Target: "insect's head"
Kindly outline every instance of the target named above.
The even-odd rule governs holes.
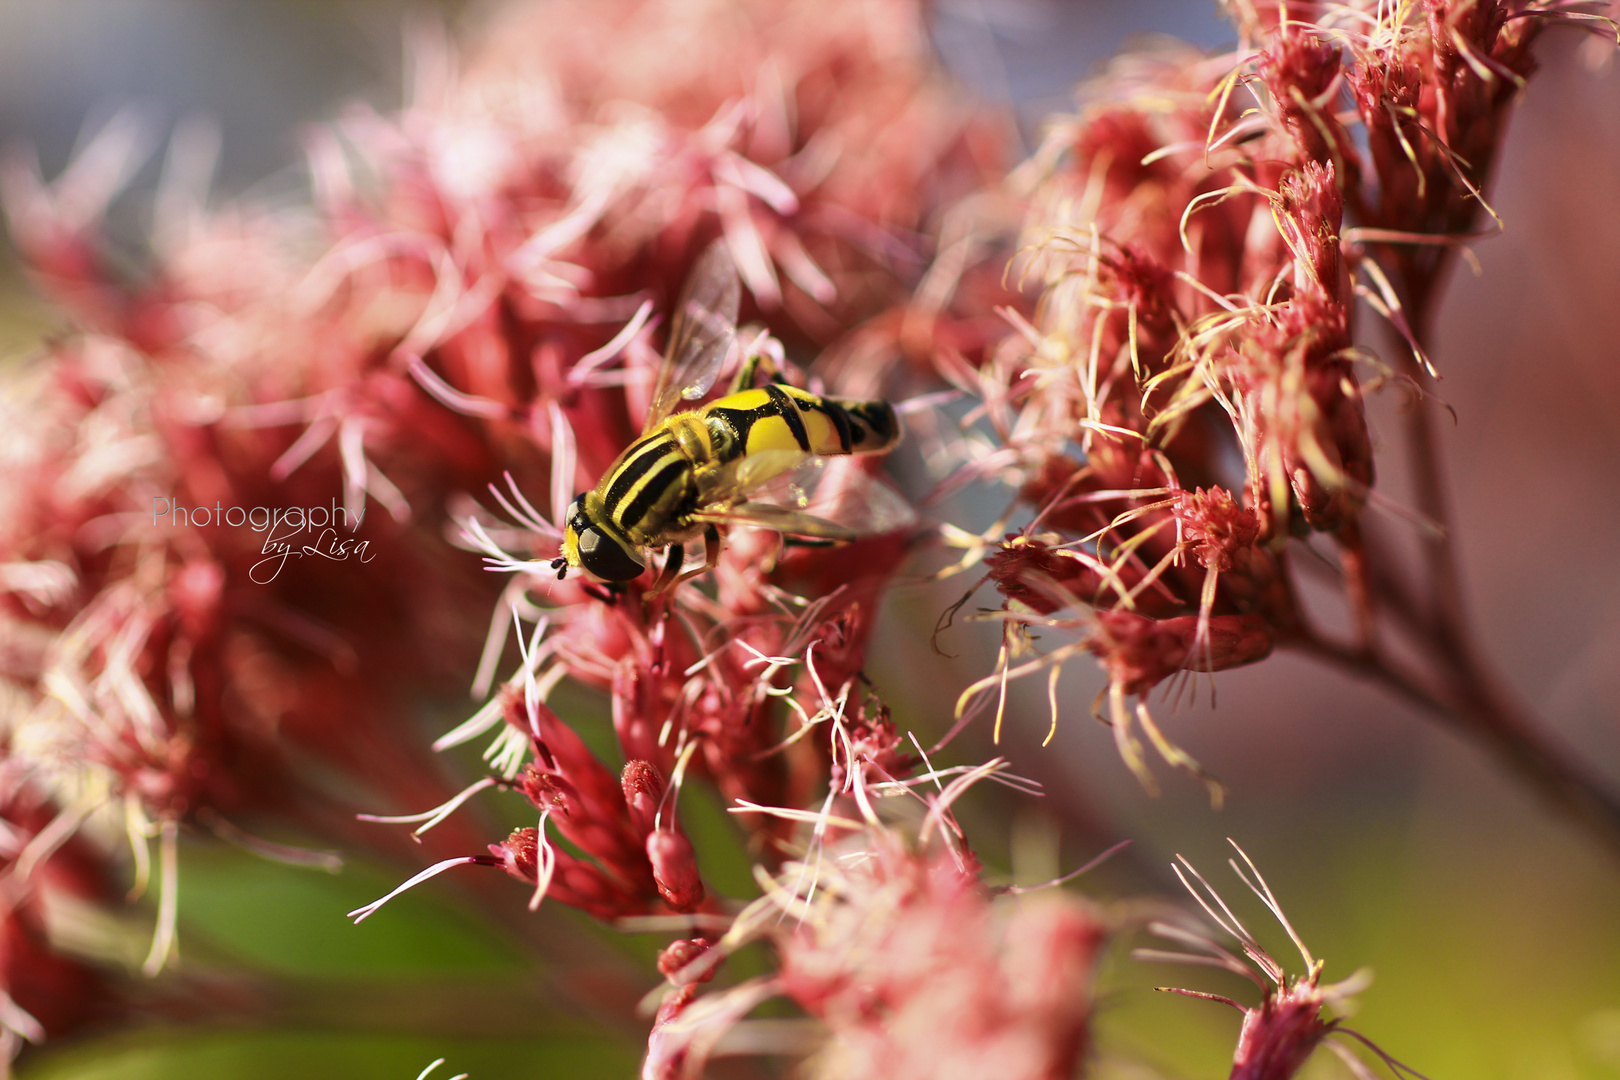
[[[559,581],[565,577],[570,567],[582,569],[594,579],[605,582],[627,582],[641,575],[646,568],[638,551],[619,534],[599,511],[593,509],[590,493],[584,493],[575,498],[566,512],[561,555],[550,564],[557,570]]]

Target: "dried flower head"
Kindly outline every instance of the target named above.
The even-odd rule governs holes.
[[[1015,485],[1019,502],[982,536],[951,535],[967,567],[980,558],[1002,598],[1003,643],[996,670],[963,693],[959,717],[996,700],[998,735],[1009,679],[1047,671],[1055,725],[1057,672],[1078,650],[1095,653],[1110,675],[1106,714],[1127,763],[1150,784],[1132,728],[1137,721],[1167,760],[1202,776],[1192,759],[1161,736],[1144,699],[1166,680],[1253,662],[1289,643],[1366,660],[1372,648],[1373,600],[1360,517],[1376,492],[1362,381],[1417,380],[1428,363],[1413,313],[1427,310],[1440,267],[1472,230],[1509,103],[1532,66],[1526,47],[1539,26],[1558,20],[1603,22],[1584,5],[1505,2],[1405,5],[1241,2],[1228,5],[1242,35],[1234,52],[1210,57],[1171,42],[1119,58],[1085,89],[1081,114],[1060,121],[1017,177],[1030,207],[1015,272],[1041,289],[1032,318],[1007,311],[1013,333],[973,371],[955,354],[940,357],[942,375],[983,402],[966,417],[968,462],[951,484],[992,477]],[[1345,651],[1321,642],[1295,598],[1286,563],[1289,546],[1316,532],[1340,550],[1347,605],[1361,640]],[[1412,361],[1383,362],[1352,335],[1362,300],[1411,348]],[[1079,632],[1082,640],[1038,652],[1032,631],[1043,627]]]
[[[1373,1074],[1341,1041],[1328,1041],[1335,1034],[1349,1037],[1374,1052],[1400,1080],[1423,1075],[1396,1061],[1333,1014],[1371,983],[1371,973],[1363,969],[1335,985],[1321,983],[1324,962],[1313,957],[1282,911],[1282,907],[1250,859],[1235,842],[1230,841],[1244,863],[1228,859],[1230,867],[1279,922],[1299,952],[1307,970],[1303,976],[1289,977],[1283,966],[1264,949],[1213,888],[1184,857],[1173,870],[1207,915],[1226,933],[1238,941],[1247,964],[1207,935],[1162,920],[1148,925],[1151,933],[1194,951],[1188,953],[1139,948],[1134,955],[1140,960],[1212,967],[1237,974],[1254,982],[1261,992],[1261,1001],[1250,1009],[1223,995],[1162,986],[1163,991],[1220,1002],[1234,1007],[1244,1015],[1231,1074],[1232,1080],[1287,1080],[1296,1075],[1319,1046],[1327,1046],[1361,1079]]]
[[[806,1075],[848,1077],[891,1075],[915,1077],[998,1075],[1054,1079],[1073,1075],[1088,1051],[1092,970],[1106,931],[1095,913],[1069,898],[1028,896],[999,898],[979,880],[978,862],[964,844],[949,807],[972,785],[985,777],[1007,780],[1004,763],[894,777],[880,763],[882,751],[845,773],[819,812],[765,811],[805,822],[803,854],[760,881],[766,893],[739,914],[725,935],[689,960],[658,1010],[643,1077],[697,1076],[708,1055],[748,1042],[746,1014],[766,997],[783,996],[820,1023],[787,1052],[808,1053]],[[699,996],[685,972],[707,972],[717,957],[761,936],[775,942],[781,970],[770,976]],[[893,798],[925,810],[919,827],[899,825],[875,807]],[[856,722],[845,738],[854,747],[866,722]]]

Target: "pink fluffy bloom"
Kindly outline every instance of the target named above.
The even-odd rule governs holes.
[[[835,723],[832,737],[845,742],[847,763],[820,813],[780,813],[809,825],[805,854],[785,864],[718,942],[696,950],[673,978],[653,1030],[642,1076],[651,1080],[699,1075],[705,1059],[747,1029],[746,1013],[767,997],[783,996],[820,1023],[810,1036],[806,1075],[837,1077],[976,1077],[1058,1078],[1075,1075],[1088,1050],[1092,972],[1106,930],[1095,914],[1074,900],[1051,895],[998,899],[979,879],[978,862],[962,843],[949,807],[974,781],[1000,775],[1005,763],[912,776],[910,764],[893,757],[893,727],[877,718]],[[720,955],[761,936],[774,942],[782,960],[777,973],[700,997],[687,974],[707,973]],[[873,808],[880,799],[907,798],[949,775],[939,794],[918,799],[927,810],[918,832],[886,823]]]
[[[881,594],[910,546],[910,511],[894,496],[887,524],[834,551],[784,547],[775,533],[731,528],[710,579],[659,595],[649,575],[614,594],[553,569],[564,511],[576,492],[593,487],[645,418],[671,299],[705,241],[716,236],[746,286],[743,313],[763,316],[771,334],[747,339],[795,381],[822,388],[789,361],[863,319],[866,346],[894,340],[896,317],[930,254],[917,232],[940,201],[974,188],[989,142],[935,76],[913,3],[850,4],[858,19],[824,9],[756,5],[730,12],[657,4],[590,5],[510,15],[461,69],[439,45],[421,50],[412,106],[396,118],[353,113],[337,129],[386,180],[382,198],[368,197],[350,160],[324,141],[315,144],[318,190],[338,240],[313,273],[316,308],[353,324],[362,312],[407,311],[388,352],[371,354],[374,369],[411,380],[498,449],[511,449],[506,482],[492,489],[504,522],[465,503],[466,544],[512,578],[496,608],[476,686],[488,704],[436,744],[442,749],[491,733],[489,785],[517,789],[542,819],[467,861],[500,865],[535,890],[608,919],[713,906],[676,813],[682,783],[703,777],[730,801],[789,808],[812,798],[830,764],[822,740],[804,738],[855,693]],[[545,703],[564,679],[607,693],[624,770],[582,753]],[[828,468],[810,509],[877,498],[866,463],[839,461]],[[879,397],[887,360],[858,365],[844,349],[833,387]],[[364,449],[387,467],[390,423],[367,426]],[[520,663],[502,688],[494,683],[511,636],[519,638]],[[610,62],[578,42],[606,35],[620,43]],[[785,834],[780,819],[752,819],[764,839]],[[444,816],[433,810],[409,818],[435,826]]]
[[[882,600],[923,530],[866,459],[831,463],[807,509],[893,501],[852,544],[808,549],[767,530],[728,526],[710,572],[661,590],[657,567],[619,590],[555,573],[565,509],[643,431],[677,292],[712,244],[741,276],[745,343],[810,391],[891,398],[932,374],[977,397],[962,440],[916,406],[917,419],[972,478],[1008,481],[1016,506],[982,536],[942,529],[999,592],[1000,662],[961,697],[960,715],[996,704],[998,732],[1011,679],[1045,672],[1055,728],[1061,665],[1091,656],[1108,675],[1096,704],[1128,765],[1151,787],[1143,739],[1168,763],[1221,787],[1158,727],[1149,696],[1314,639],[1289,575],[1290,546],[1338,547],[1354,615],[1370,618],[1360,521],[1377,494],[1362,388],[1396,375],[1353,337],[1363,301],[1422,352],[1414,320],[1448,250],[1468,235],[1534,28],[1571,4],[1233,4],[1242,40],[1219,58],[1174,46],[1120,60],[1017,178],[1028,209],[1017,275],[1039,286],[1039,302],[1023,310],[945,211],[996,168],[996,141],[938,78],[916,0],[709,5],[563,0],[506,14],[465,57],[429,33],[415,42],[409,103],[389,116],[358,107],[307,136],[313,203],[296,217],[247,206],[206,209],[195,142],[176,138],[147,267],[121,274],[100,217],[135,163],[129,130],[115,124],[55,181],[16,161],[3,176],[13,233],[33,272],[73,321],[7,395],[0,451],[0,672],[20,702],[2,754],[0,1037],[4,1047],[81,1024],[104,990],[96,973],[52,950],[39,915],[49,888],[113,903],[117,858],[74,842],[91,815],[123,822],[140,880],[158,841],[159,923],[147,972],[171,955],[180,831],[200,828],[287,857],[243,830],[284,827],[433,863],[395,890],[470,864],[493,886],[567,904],[618,927],[671,932],[643,1075],[690,1078],[714,1056],[761,1044],[804,1055],[811,1075],[1066,1077],[1085,1064],[1103,919],[1073,899],[1008,896],[986,885],[951,806],[978,779],[1012,780],[1002,761],[937,769],[917,742],[905,743],[862,673]],[[1339,1027],[1318,963],[1293,980],[1232,920],[1263,994],[1244,1014],[1235,1077],[1289,1076]],[[686,783],[712,784],[747,832],[763,896],[747,904],[706,882],[679,802]],[[458,684],[473,666],[480,707],[433,749],[489,737],[487,775],[462,788],[406,719],[424,694]],[[196,518],[209,509],[295,506],[356,518],[342,559]],[[605,699],[614,746],[593,750],[556,692],[565,681]],[[529,815],[504,838],[453,812],[492,790]],[[771,973],[728,986],[725,959],[755,940],[775,949]],[[335,775],[397,812],[361,825],[329,793]],[[772,997],[800,1011],[797,1027],[754,1023],[749,1013]],[[382,822],[434,830],[427,861]],[[1248,970],[1217,945],[1167,929],[1222,968]],[[1005,302],[1014,335],[995,345],[986,314]]]
[[[988,142],[935,76],[915,4],[895,2],[870,19],[825,18],[762,6],[748,16],[582,5],[572,19],[508,17],[464,69],[443,42],[418,43],[414,99],[398,116],[355,111],[308,139],[322,252],[310,261],[308,222],[249,206],[204,210],[208,150],[190,135],[173,145],[149,264],[137,280],[113,273],[101,212],[139,162],[130,125],[112,125],[63,177],[48,184],[21,159],[5,172],[6,205],[19,250],[77,323],[19,405],[6,487],[5,553],[18,625],[45,631],[14,676],[52,712],[54,759],[105,766],[151,819],[291,813],[274,738],[287,738],[411,801],[445,787],[435,768],[393,730],[389,671],[407,688],[460,671],[477,639],[467,615],[490,601],[474,562],[442,542],[450,499],[512,471],[539,503],[553,508],[596,478],[638,429],[655,360],[648,317],[678,286],[701,239],[723,234],[758,305],[804,346],[905,296],[926,255],[917,230],[939,201],[975,185]],[[751,655],[718,656],[701,692],[682,674],[709,646],[617,609],[565,588],[555,599],[571,613],[568,674],[615,692],[626,740],[668,776],[676,760],[657,732],[676,705],[706,732],[705,753],[761,775],[736,783],[758,793],[785,783],[779,763],[749,764],[778,736],[746,718],[762,706]],[[264,558],[261,533],[146,519],[153,507],[276,507],[333,504],[365,516],[366,558],[328,566]],[[799,628],[839,684],[858,668],[877,585],[829,579],[810,557],[783,560],[842,597]],[[795,628],[766,586],[740,601],[734,617]],[[673,20],[696,41],[740,60],[721,66],[667,46]],[[625,49],[649,60],[619,82]],[[792,633],[756,636],[771,657]],[[579,49],[579,39],[616,39],[616,50]]]
[[[509,874],[534,887],[536,902],[546,895],[606,920],[661,911],[660,901],[674,912],[694,911],[706,896],[690,842],[680,829],[666,782],[655,767],[644,760],[630,760],[617,779],[551,711],[541,704],[526,707],[519,694],[506,695],[508,720],[530,734],[535,761],[524,766],[510,786],[523,794],[541,813],[541,827],[516,829],[503,843],[489,846],[492,854]],[[544,832],[547,823],[589,858],[581,858],[553,847]]]
[[[515,786],[590,862],[554,849],[540,829],[522,829],[494,851],[509,872],[546,894],[609,919],[661,910],[692,911],[705,897],[689,842],[679,828],[676,807],[680,786],[690,776],[708,777],[728,800],[744,805],[795,806],[808,800],[830,764],[824,741],[805,737],[840,713],[856,691],[879,595],[908,547],[904,532],[873,536],[835,552],[783,550],[777,536],[756,530],[732,530],[720,555],[713,594],[683,585],[669,599],[649,596],[643,579],[617,598],[569,580],[559,583],[548,560],[518,561],[499,548],[480,524],[472,527],[492,564],[518,572],[508,593],[517,633],[523,638],[523,663],[488,705],[438,743],[443,748],[498,730],[487,752],[502,786]],[[618,780],[544,704],[550,689],[565,677],[610,693],[615,736],[626,764]],[[780,821],[766,816],[753,821],[765,836],[780,834]],[[547,523],[510,502],[535,527]]]
[[[997,670],[963,694],[959,716],[997,700],[998,732],[1008,679],[1048,671],[1055,725],[1057,671],[1080,650],[1094,653],[1109,673],[1106,711],[1126,762],[1151,786],[1134,729],[1138,723],[1167,762],[1203,774],[1158,728],[1145,703],[1159,685],[1263,659],[1276,645],[1303,644],[1324,652],[1295,597],[1286,562],[1294,538],[1324,532],[1342,553],[1346,600],[1365,651],[1374,617],[1360,516],[1374,494],[1375,472],[1361,379],[1386,382],[1404,365],[1384,362],[1353,338],[1357,302],[1364,301],[1427,363],[1409,313],[1423,309],[1442,259],[1471,229],[1511,97],[1531,68],[1527,45],[1540,25],[1592,17],[1582,5],[1525,3],[1333,4],[1231,4],[1242,37],[1235,52],[1210,57],[1174,43],[1118,59],[1083,91],[1084,111],[1059,123],[1021,174],[1030,205],[1017,272],[1042,288],[1032,319],[1008,313],[1015,332],[974,372],[947,354],[941,370],[983,402],[967,419],[988,437],[957,480],[996,477],[1013,483],[1033,518],[1020,532],[1005,532],[1014,511],[981,537],[956,537],[1003,595],[1003,644]],[[1042,627],[1079,631],[1083,641],[1039,652],[1031,632]]]
[[[466,60],[430,34],[415,43],[411,100],[393,116],[355,108],[307,137],[314,203],[293,213],[248,205],[208,207],[209,140],[182,131],[171,146],[145,266],[124,273],[102,217],[140,161],[132,125],[116,121],[57,179],[20,157],[3,174],[10,231],[36,279],[72,323],[7,390],[0,559],[5,677],[25,702],[7,755],[78,825],[84,791],[127,824],[135,861],[157,840],[160,884],[171,881],[180,830],[202,828],[282,857],[302,858],[249,835],[281,827],[417,859],[403,832],[362,825],[330,796],[330,777],[346,777],[397,809],[459,804],[455,784],[408,721],[421,695],[450,689],[473,669],[498,583],[450,539],[475,494],[508,477],[515,560],[555,555],[555,519],[574,493],[595,483],[646,416],[664,313],[703,244],[721,237],[748,288],[744,316],[764,318],[796,358],[903,304],[932,254],[923,229],[943,203],[977,187],[998,159],[996,138],[945,86],[928,50],[917,3],[893,0],[831,9],[760,4],[738,11],[638,3],[506,14]],[[497,604],[509,627],[515,603],[530,653],[480,717],[445,745],[498,726],[492,784],[517,789],[545,820],[480,856],[602,918],[711,905],[675,808],[682,780],[710,778],[727,797],[792,806],[828,766],[823,752],[793,735],[856,682],[882,590],[908,547],[902,531],[864,539],[837,559],[737,530],[707,593],[691,585],[664,607],[526,575]],[[595,762],[544,705],[564,677],[610,693],[627,768]],[[353,524],[340,558],[316,528],[271,551],[266,533],[213,515],[258,508],[318,507]],[[438,856],[489,848],[474,826],[427,814]],[[177,900],[165,892],[149,971],[170,955]],[[506,636],[495,627],[479,688],[490,693]],[[552,847],[547,828],[582,855]]]
[[[987,1075],[1050,1080],[1073,1075],[1087,1051],[1092,970],[1103,933],[1095,919],[1076,903],[1028,899],[999,912],[977,880],[974,867],[942,852],[929,856],[905,851],[896,837],[869,832],[862,842],[833,849],[828,856],[858,860],[858,866],[822,883],[829,898],[782,940],[782,992],[828,1026],[829,1039],[810,1064],[811,1074],[832,1077],[971,1077]]]

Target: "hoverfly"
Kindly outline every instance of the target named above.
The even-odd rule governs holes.
[[[826,398],[784,383],[775,370],[760,388],[752,385],[765,359],[757,349],[745,357],[728,394],[690,411],[675,411],[679,404],[700,399],[712,388],[736,345],[740,288],[736,268],[718,240],[702,254],[680,297],[641,436],[621,453],[594,489],[576,496],[566,512],[561,553],[551,564],[561,580],[574,567],[609,585],[631,581],[646,570],[646,549],[669,548],[654,593],[677,585],[687,543],[703,535],[706,562],[697,574],[716,566],[722,527],[733,525],[764,527],[787,535],[834,541],[855,539],[853,528],[782,505],[750,501],[750,495],[808,463],[827,456],[881,453],[895,446],[901,433],[895,409],[887,402]]]

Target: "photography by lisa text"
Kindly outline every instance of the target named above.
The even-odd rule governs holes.
[[[369,549],[369,541],[342,537],[338,530],[340,526],[355,534],[363,522],[365,509],[352,510],[339,505],[335,498],[330,507],[252,508],[214,506],[187,507],[177,504],[172,497],[153,496],[153,526],[167,522],[172,527],[246,527],[265,534],[259,551],[264,557],[253,565],[248,576],[257,584],[268,584],[280,574],[288,559],[312,556],[339,562],[353,559],[366,564],[376,556]],[[313,542],[300,542],[307,534],[313,536]]]

